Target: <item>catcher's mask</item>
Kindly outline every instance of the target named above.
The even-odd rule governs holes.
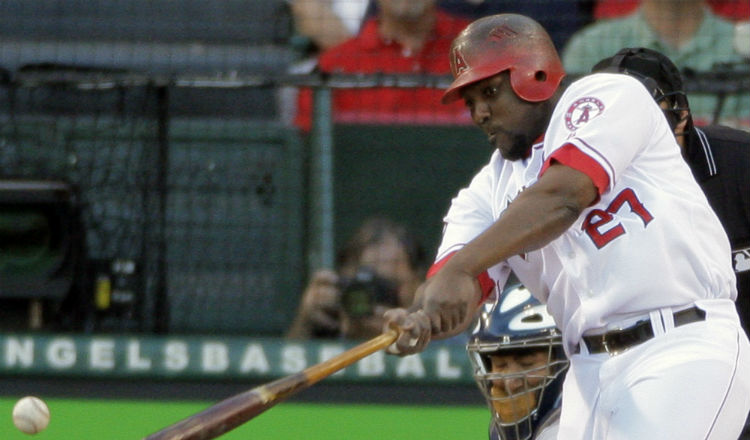
[[[496,303],[485,306],[467,345],[467,350],[473,366],[473,375],[488,403],[492,416],[490,432],[504,440],[530,439],[545,416],[559,404],[563,378],[568,365],[562,346],[561,337],[551,316],[546,312],[545,307],[532,297],[526,288],[519,284],[514,284],[507,287]]]
[[[519,97],[529,102],[537,102],[549,99],[558,87],[565,73],[558,54],[550,37],[541,25],[532,19],[522,15],[512,14],[499,14],[478,19],[465,28],[454,40],[451,47],[450,60],[451,70],[454,80],[444,94],[442,102],[446,104],[459,99],[461,90],[469,85],[508,70],[512,88]]]
[[[687,117],[688,121],[686,131],[692,127],[692,120],[689,114],[689,106],[687,96],[683,89],[683,81],[679,70],[668,57],[654,49],[642,48],[624,48],[617,52],[614,56],[606,58],[600,61],[592,68],[592,72],[611,72],[627,74],[639,80],[646,88],[657,103],[665,102],[667,108],[663,110],[673,132],[677,124],[683,120],[682,111],[688,111]]]

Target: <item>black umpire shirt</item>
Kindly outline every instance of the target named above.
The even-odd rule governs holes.
[[[733,265],[737,279],[738,296],[736,304],[745,332],[750,336],[750,132],[717,125],[697,127],[686,137],[686,159],[694,176],[702,188],[709,202],[725,229],[731,244]]]

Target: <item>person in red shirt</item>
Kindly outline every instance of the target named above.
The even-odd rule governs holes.
[[[378,0],[376,14],[365,22],[359,34],[339,45],[325,51],[318,57],[317,68],[320,72],[350,74],[407,74],[450,75],[450,68],[447,57],[452,39],[469,24],[468,19],[448,14],[436,6],[436,0]],[[373,88],[333,89],[333,122],[391,124],[470,124],[471,120],[465,106],[459,103],[449,106],[440,105],[442,91],[438,88],[423,87],[415,88],[377,87]],[[295,124],[305,130],[311,127],[312,94],[309,89],[302,89],[299,94]]]

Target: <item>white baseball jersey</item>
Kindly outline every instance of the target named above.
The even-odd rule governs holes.
[[[664,115],[639,81],[626,75],[603,73],[585,77],[571,84],[558,102],[543,141],[533,146],[526,160],[507,161],[496,151],[489,162],[453,200],[445,221],[444,235],[437,257],[438,261],[466,244],[494,223],[524,188],[532,186],[553,160],[588,174],[599,190],[600,198],[583,212],[565,233],[541,249],[521,256],[514,256],[487,271],[501,288],[511,269],[540,301],[545,302],[562,331],[569,355],[586,330],[602,327],[662,307],[679,307],[703,299],[736,297],[735,277],[732,271],[728,238],[685,162]]]

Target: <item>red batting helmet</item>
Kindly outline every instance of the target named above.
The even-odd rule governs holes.
[[[532,19],[522,15],[512,14],[498,14],[476,20],[461,32],[452,43],[450,57],[451,70],[454,80],[443,96],[442,102],[447,104],[460,98],[460,90],[468,85],[495,75],[506,70],[510,71],[511,86],[517,95],[526,101],[537,102],[549,99],[557,88],[565,74],[562,64],[553,43],[548,34],[541,25]]]

